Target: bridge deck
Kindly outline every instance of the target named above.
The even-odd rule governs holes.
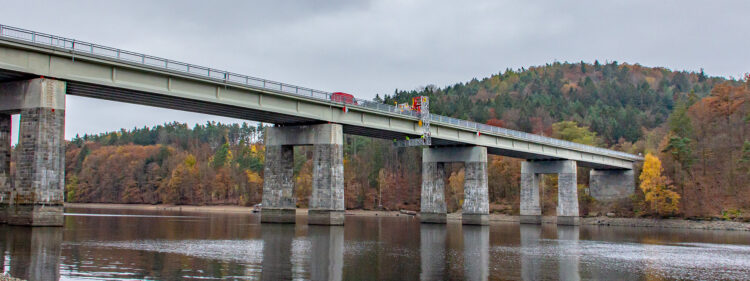
[[[421,133],[417,118],[412,112],[400,112],[395,107],[357,99],[357,107],[331,101],[327,92],[320,91],[149,56],[97,45],[0,25],[0,82],[18,80],[43,76],[67,81],[67,94],[188,111],[285,125],[330,122],[343,124],[345,133],[388,139],[402,139],[407,136],[416,137]],[[616,151],[578,144],[443,116],[432,115],[433,145],[479,145],[488,147],[488,153],[534,160],[568,159],[577,161],[580,166],[602,169],[631,169],[633,161],[641,161],[641,157]],[[341,109],[348,106],[348,113]]]

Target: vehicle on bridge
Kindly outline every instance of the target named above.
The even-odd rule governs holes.
[[[357,105],[357,103],[353,95],[347,93],[341,92],[333,92],[331,95],[331,100],[336,102],[340,102],[348,104]]]

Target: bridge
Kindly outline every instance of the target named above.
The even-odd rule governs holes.
[[[309,214],[309,224],[344,224],[343,133],[395,140],[420,137],[423,132],[420,114],[381,103],[358,99],[351,102],[336,102],[327,92],[171,60],[13,27],[0,25],[0,222],[25,225],[62,225],[62,209],[64,194],[64,146],[65,96],[72,95],[230,117],[276,124],[265,132],[266,158],[264,177],[262,222],[294,222],[295,197],[292,176],[293,145],[310,145],[314,147],[313,188]],[[521,192],[521,217],[523,223],[540,223],[541,212],[538,183],[540,174],[559,174],[558,224],[578,224],[577,166],[590,168],[590,194],[601,201],[626,197],[634,191],[633,163],[643,159],[635,155],[437,115],[430,113],[431,145],[423,148],[421,218],[423,222],[444,223],[446,216],[444,193],[444,162],[462,162],[466,164],[465,195],[463,224],[486,224],[488,218],[487,153],[525,159],[522,165]],[[15,176],[10,174],[10,147],[11,115],[20,113],[20,135]]]

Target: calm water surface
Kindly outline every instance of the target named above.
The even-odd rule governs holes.
[[[648,228],[535,226],[510,223],[494,223],[489,226],[464,226],[454,222],[443,225],[421,224],[413,217],[347,217],[345,226],[306,226],[305,217],[299,217],[296,225],[259,224],[259,216],[250,214],[230,214],[80,209],[67,208],[64,228],[34,228],[0,225],[0,269],[16,277],[34,280],[121,280],[125,279],[172,280],[188,279],[195,280],[238,279],[286,280],[294,279],[333,280],[574,280],[583,279],[617,280],[674,279],[750,279],[750,232],[681,230],[657,230]]]

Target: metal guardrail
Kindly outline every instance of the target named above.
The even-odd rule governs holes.
[[[336,104],[343,104],[331,100],[331,93],[274,81],[186,63],[119,49],[52,35],[4,25],[0,25],[0,37],[18,40],[33,44],[69,51],[74,55],[78,53],[103,57],[113,60],[202,77],[221,82],[264,89],[282,93],[306,97]],[[439,115],[431,114],[429,118],[433,121],[470,129],[482,132],[517,138],[560,147],[586,151],[634,160],[642,160],[642,157],[618,151],[580,144],[484,124]],[[355,106],[363,107],[380,111],[410,116],[419,117],[416,112],[398,109],[394,106],[373,101],[355,99]]]

